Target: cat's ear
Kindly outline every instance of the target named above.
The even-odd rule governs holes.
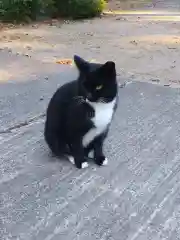
[[[85,73],[88,71],[89,67],[89,63],[80,57],[76,55],[74,55],[74,61],[76,66],[80,72]]]
[[[116,75],[116,67],[114,62],[112,61],[107,61],[100,69],[101,74],[102,74],[107,77],[115,77]]]

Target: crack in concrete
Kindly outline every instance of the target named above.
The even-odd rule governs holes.
[[[37,116],[35,116],[29,119],[30,120],[26,120],[23,122],[21,122],[5,129],[4,130],[0,130],[0,134],[3,134],[12,133],[13,130],[19,129],[25,126],[28,126],[29,124],[38,120],[41,118],[45,117],[45,115],[47,114],[43,113]]]
[[[1,130],[0,129],[0,134],[5,134],[12,133],[13,130],[19,129],[25,126],[28,126],[29,124],[38,120],[41,118],[45,117],[46,113],[42,113],[42,114],[35,116],[29,119],[22,122],[16,124],[5,129]],[[119,88],[123,88],[127,86],[127,85],[132,83],[132,81],[126,81],[118,85]]]

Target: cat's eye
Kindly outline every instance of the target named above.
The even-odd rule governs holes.
[[[100,85],[96,87],[96,90],[101,90],[103,86],[104,85]]]

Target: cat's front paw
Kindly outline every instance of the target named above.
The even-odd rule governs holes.
[[[104,166],[108,165],[108,160],[105,156],[101,156],[95,159],[96,164],[100,166]]]
[[[89,167],[88,162],[83,162],[81,165],[82,170],[83,169],[88,167],[88,165]]]
[[[83,169],[88,167],[88,162],[84,162],[76,161],[75,160],[73,156],[67,156],[69,161],[79,169]]]
[[[81,163],[77,162],[79,163],[75,163],[75,166],[79,169],[84,169],[88,167],[89,166],[88,162],[83,162]]]

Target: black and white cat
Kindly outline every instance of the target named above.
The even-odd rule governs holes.
[[[93,158],[96,164],[100,165],[107,165],[108,162],[103,152],[103,144],[108,132],[109,128],[111,122],[117,106],[118,88],[116,78],[116,70],[114,62],[109,61],[104,64],[90,63],[77,56],[74,56],[74,61],[79,71],[79,76],[77,80],[68,83],[60,87],[51,98],[47,111],[44,134],[46,141],[53,154],[57,156],[66,155],[71,162],[75,164],[77,168],[84,168],[88,166],[88,159],[89,153],[93,151]]]

